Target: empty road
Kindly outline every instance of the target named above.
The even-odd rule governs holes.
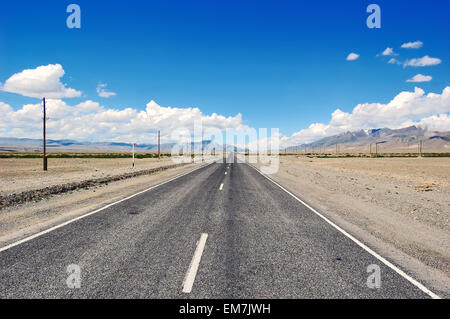
[[[0,251],[0,298],[431,298],[428,294],[386,265],[285,191],[261,175],[257,170],[245,163],[214,163],[95,213],[15,246]],[[368,288],[367,279],[372,274],[366,271],[370,265],[380,266],[380,287]],[[80,272],[68,273],[68,265],[74,265],[78,267]]]

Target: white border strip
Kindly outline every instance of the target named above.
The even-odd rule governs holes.
[[[202,232],[200,239],[197,244],[197,247],[190,265],[185,277],[183,284],[183,293],[189,293],[193,290],[192,289],[201,259],[206,242],[208,235],[209,234],[203,233]]]
[[[35,234],[13,243],[1,248],[0,247],[0,252],[2,252],[26,242],[48,233],[65,226],[79,220],[99,212],[104,210],[110,207],[120,203],[128,200],[136,196],[175,180],[207,166],[212,164],[207,164],[209,165],[199,167],[188,172],[174,177],[162,183],[156,185],[127,197],[113,203],[107,205],[101,208],[70,220]]]
[[[351,235],[327,218],[306,203],[289,191],[269,177],[262,173],[259,169],[252,165],[245,163],[253,168],[264,177],[276,185],[290,195],[309,209],[329,224],[369,253],[407,280],[429,296],[434,299],[441,299],[441,297],[434,293],[422,284],[410,276],[393,264],[384,258],[364,244]]]

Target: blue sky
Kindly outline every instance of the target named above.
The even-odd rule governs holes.
[[[416,85],[426,92],[441,93],[450,83],[449,1],[296,1],[71,1],[81,6],[82,29],[70,29],[66,27],[68,1],[16,1],[3,2],[0,14],[0,83],[23,70],[51,64],[60,64],[66,72],[61,83],[82,92],[82,96],[63,100],[72,105],[90,100],[100,103],[104,108],[145,110],[148,102],[154,99],[159,105],[183,108],[198,107],[205,116],[215,113],[228,117],[241,113],[243,124],[253,127],[279,127],[282,134],[289,136],[313,123],[328,123],[336,108],[349,113],[359,103],[387,103],[402,91],[414,91]],[[402,61],[428,56],[442,60],[438,66],[408,67],[386,63],[392,57],[378,56],[388,46],[400,55],[393,57]],[[37,99],[0,91],[0,100],[16,111],[28,103],[38,103]],[[381,29],[368,29],[366,8],[371,2],[381,6]],[[107,99],[98,96],[96,90],[100,83],[107,84],[107,89],[118,94]],[[414,83],[405,81],[418,73],[433,76],[430,82]],[[400,47],[404,42],[423,41],[423,48],[405,50]],[[352,51],[361,56],[355,61],[345,60]]]

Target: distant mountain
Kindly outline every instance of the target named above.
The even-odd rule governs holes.
[[[338,145],[341,150],[362,149],[367,149],[371,143],[376,143],[383,144],[383,149],[407,148],[416,149],[419,141],[423,140],[423,147],[427,149],[450,149],[450,131],[444,132],[431,131],[420,127],[412,126],[404,128],[396,129],[382,128],[341,133],[337,135],[326,137],[311,143],[288,147],[287,151],[301,150],[308,149],[306,150],[333,149]]]
[[[349,132],[323,138],[312,143],[288,147],[286,151],[303,150],[316,150],[323,149],[334,150],[337,144],[341,150],[359,150],[368,149],[371,143],[378,143],[383,144],[383,149],[407,148],[417,149],[418,140],[422,140],[424,149],[450,149],[450,131],[446,132],[429,131],[420,127],[412,126],[406,128],[396,129],[382,128]],[[49,139],[47,143],[48,150],[56,152],[124,152],[131,151],[132,147],[132,143],[106,142],[83,142],[65,139],[63,140],[57,140]],[[7,152],[19,151],[34,152],[38,152],[42,151],[42,139],[37,139],[0,137],[0,151]],[[207,148],[214,149],[218,152],[222,151],[224,147],[211,141],[205,141],[201,142],[191,143],[189,149],[197,152]],[[139,144],[135,147],[137,152],[158,152],[158,144]],[[166,143],[161,145],[161,152],[167,153],[171,151],[176,143]],[[243,149],[234,147],[230,145],[225,145],[225,151],[243,152]]]
[[[73,140],[55,140],[49,139],[47,142],[47,147],[48,151],[52,152],[126,152],[132,150],[132,143],[104,142],[81,142]],[[0,137],[0,151],[7,152],[21,151],[28,152],[42,152],[42,139],[16,138]],[[212,150],[214,149],[218,152],[222,151],[223,146],[209,141],[191,143],[189,149],[196,151],[206,150],[208,148]],[[137,144],[136,149],[137,152],[158,152],[158,144]],[[175,145],[175,143],[165,143],[160,146],[161,152],[167,153],[172,151],[172,149]],[[242,150],[229,145],[225,145],[225,149],[228,151],[242,151]]]

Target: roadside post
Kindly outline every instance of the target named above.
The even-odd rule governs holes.
[[[158,129],[158,159],[160,159],[160,132]]]
[[[43,170],[46,171],[48,170],[48,164],[46,152],[46,101],[44,96],[43,101]]]
[[[134,143],[133,142],[132,153],[132,168],[136,167],[135,166],[135,146],[138,144]]]

